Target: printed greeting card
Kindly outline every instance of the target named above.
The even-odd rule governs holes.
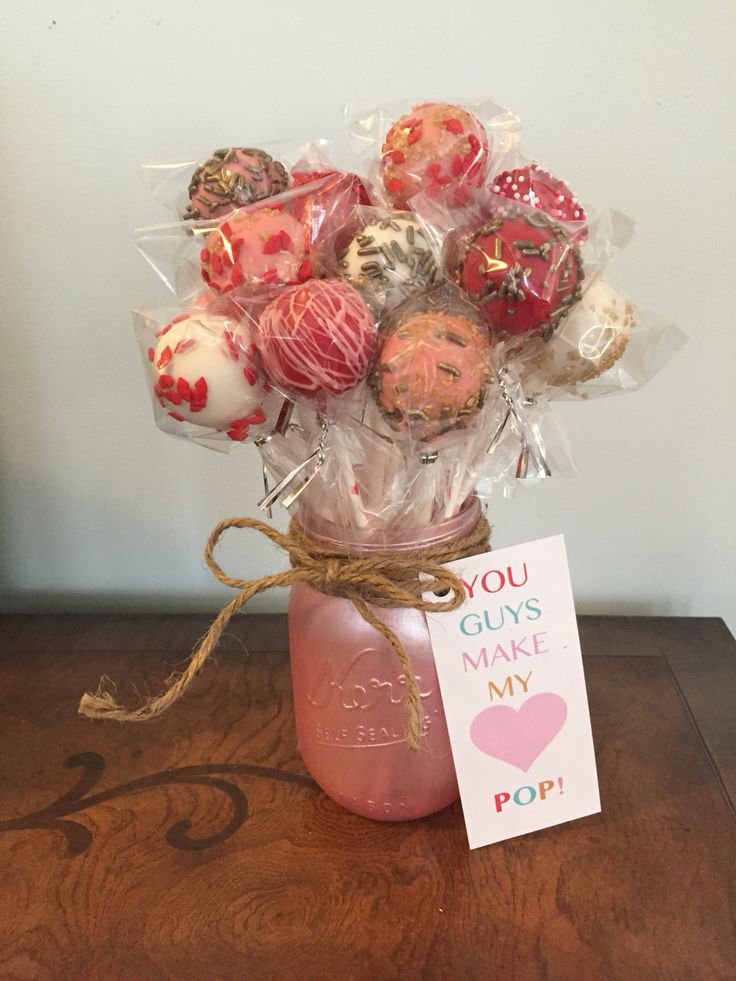
[[[557,536],[456,561],[446,565],[463,580],[467,600],[457,611],[427,615],[458,779],[470,847],[476,848],[601,811],[593,743],[573,597],[563,536]]]

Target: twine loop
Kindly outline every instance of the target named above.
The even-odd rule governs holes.
[[[113,689],[103,679],[96,693],[86,693],[80,701],[79,713],[89,718],[141,721],[157,717],[182,696],[217,645],[231,618],[254,596],[270,588],[305,583],[320,592],[349,600],[366,622],[376,629],[394,648],[402,668],[407,697],[407,741],[411,749],[418,750],[421,731],[421,710],[419,688],[409,657],[400,639],[371,608],[411,608],[423,611],[444,612],[457,609],[466,598],[460,578],[444,567],[443,563],[488,551],[490,527],[481,512],[473,529],[464,537],[423,548],[358,556],[352,556],[311,539],[294,519],[286,535],[257,519],[231,517],[219,523],[209,536],[204,555],[208,567],[220,582],[238,591],[237,595],[222,609],[193,653],[184,671],[167,679],[164,694],[147,700],[137,708],[127,709],[116,701]],[[257,530],[288,553],[291,565],[289,570],[251,580],[235,578],[228,575],[214,558],[214,551],[226,531],[233,528]],[[428,600],[423,596],[431,591],[440,599]]]

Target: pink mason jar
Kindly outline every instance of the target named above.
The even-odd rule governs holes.
[[[415,609],[370,607],[404,643],[419,685],[422,710],[420,749],[414,753],[406,744],[407,710],[404,679],[398,656],[388,641],[364,620],[348,599],[327,596],[302,583],[293,585],[288,610],[291,664],[297,737],[300,751],[311,774],[326,794],[347,809],[365,817],[390,821],[420,818],[444,808],[458,798],[458,788],[441,697],[424,613]],[[305,522],[310,537],[321,544],[357,555],[408,550],[435,545],[465,536],[475,527],[481,508],[475,497],[458,515],[408,539],[389,543],[366,532],[349,532],[308,517]]]

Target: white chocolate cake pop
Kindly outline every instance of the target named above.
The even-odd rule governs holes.
[[[156,348],[148,348],[148,355],[154,375],[153,386],[154,398],[173,420],[223,432],[232,440],[242,442],[248,437],[249,427],[263,424],[267,420],[263,405],[268,393],[257,372],[254,348],[242,326],[228,317],[205,314],[195,314],[180,318],[162,328]]]
[[[623,354],[629,341],[630,334],[635,325],[635,309],[625,296],[604,281],[599,280],[592,284],[548,342],[539,337],[527,339],[522,353],[521,374],[524,390],[529,395],[538,395],[551,388],[561,388],[571,390],[598,377],[611,368]]]
[[[353,238],[339,256],[338,271],[340,276],[356,286],[387,297],[393,294],[402,298],[433,283],[437,274],[437,267],[424,232],[419,222],[411,218],[389,215],[364,226]]]

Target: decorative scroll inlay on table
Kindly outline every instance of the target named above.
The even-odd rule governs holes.
[[[81,769],[76,784],[53,803],[27,815],[0,822],[0,832],[36,829],[58,831],[65,835],[67,842],[67,858],[87,851],[93,840],[93,834],[86,826],[68,817],[115,799],[169,785],[202,786],[220,791],[228,797],[232,806],[232,815],[226,826],[213,834],[198,838],[190,834],[191,820],[183,819],[173,824],[165,833],[165,840],[174,848],[192,851],[206,849],[226,840],[240,828],[248,816],[247,796],[237,784],[223,778],[240,776],[259,777],[284,782],[312,791],[319,789],[310,777],[270,767],[244,763],[216,763],[186,766],[154,773],[90,795],[104,773],[106,760],[96,752],[81,752],[64,760],[64,767],[70,770]]]

